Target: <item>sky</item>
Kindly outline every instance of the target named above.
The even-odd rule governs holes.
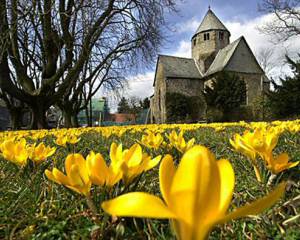
[[[284,43],[274,43],[274,37],[266,35],[260,32],[258,28],[266,22],[271,21],[273,16],[258,11],[258,5],[262,0],[181,0],[177,0],[177,6],[178,12],[174,13],[167,13],[166,18],[169,30],[166,33],[167,39],[160,48],[158,54],[162,54],[183,57],[191,57],[191,38],[200,24],[210,6],[212,10],[223,23],[231,33],[230,41],[232,42],[241,36],[244,36],[250,47],[256,56],[261,49],[272,48],[274,52],[272,59],[276,63],[276,67],[270,72],[270,77],[277,78],[286,74],[290,74],[290,70],[283,62],[285,53],[293,57],[297,52],[300,47],[300,41],[293,39]],[[154,78],[155,64],[154,62],[148,69],[142,70],[140,74],[136,75],[128,76],[128,87],[124,88],[121,95],[125,97],[137,97],[142,99],[146,97],[150,97],[154,92],[152,87]],[[117,101],[111,94],[107,93],[105,97],[108,97],[111,112],[117,111]]]

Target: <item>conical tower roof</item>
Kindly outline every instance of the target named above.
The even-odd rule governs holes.
[[[209,9],[201,23],[196,32],[195,35],[199,33],[211,30],[222,30],[227,31],[230,33],[226,27],[224,25],[214,13],[210,8]]]

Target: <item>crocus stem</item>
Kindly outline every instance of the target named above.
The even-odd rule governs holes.
[[[271,174],[271,175],[268,180],[267,185],[267,186],[271,186],[273,182],[276,177],[276,174]]]
[[[255,171],[256,177],[258,181],[258,182],[262,182],[261,175],[259,169],[256,165],[253,165]]]
[[[97,214],[98,212],[96,207],[93,201],[90,196],[88,196],[86,197],[87,203],[87,204],[92,213],[94,217],[94,222],[95,220],[96,224],[100,225],[101,223],[98,218]]]

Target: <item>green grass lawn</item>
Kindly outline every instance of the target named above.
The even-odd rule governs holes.
[[[51,134],[38,140],[33,140],[26,136],[29,142],[38,141],[57,148],[56,153],[38,166],[34,166],[30,161],[23,169],[0,157],[0,239],[124,239],[174,239],[168,220],[128,218],[112,218],[103,212],[100,206],[102,202],[118,195],[122,192],[128,192],[136,190],[150,193],[160,196],[158,174],[158,166],[136,178],[135,182],[126,188],[120,182],[112,189],[96,186],[92,186],[92,197],[98,212],[96,216],[90,211],[85,198],[81,195],[51,181],[44,174],[45,169],[52,169],[54,165],[63,172],[64,166],[64,161],[68,153],[76,152],[86,156],[90,151],[99,152],[108,160],[111,142],[121,143],[128,148],[133,144],[141,140],[141,136],[145,133],[145,129],[141,128],[136,132],[134,127],[129,129],[121,136],[113,134],[109,137],[102,136],[101,131],[84,131],[80,136],[80,141],[76,144],[65,147],[57,146]],[[285,196],[272,207],[259,215],[240,219],[215,227],[211,233],[208,239],[300,239],[300,167],[298,166],[278,174],[270,186],[265,186],[269,176],[265,171],[262,184],[257,181],[251,164],[246,157],[234,151],[229,142],[234,133],[244,133],[245,127],[239,126],[228,126],[222,132],[210,127],[199,127],[185,132],[185,139],[195,138],[195,143],[206,146],[215,154],[217,159],[225,158],[231,161],[234,168],[236,178],[234,194],[230,209],[236,208],[263,196],[277,185],[280,181],[289,180]],[[291,161],[300,161],[300,134],[284,131],[281,135],[275,150],[276,154],[285,152],[289,154]],[[152,156],[171,154],[178,164],[182,155],[178,150],[161,147],[157,150],[142,148]],[[163,128],[161,132],[168,133],[172,130]],[[5,140],[4,132],[1,140]]]

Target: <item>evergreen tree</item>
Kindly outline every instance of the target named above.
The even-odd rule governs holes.
[[[143,109],[147,109],[150,108],[150,102],[149,98],[145,98],[142,102],[141,100],[141,106]]]
[[[286,76],[280,79],[281,85],[276,84],[274,80],[271,81],[274,87],[274,91],[270,92],[268,95],[270,102],[271,108],[276,117],[288,117],[298,115],[300,114],[300,60],[294,61],[286,55],[287,62],[290,66],[293,72],[293,76]],[[300,57],[300,53],[298,56]]]
[[[208,107],[212,107],[222,111],[224,115],[230,111],[240,106],[241,105],[246,104],[246,86],[244,81],[237,75],[226,72],[222,72],[216,76],[216,77],[212,82],[210,86],[206,86],[204,90],[204,94]]]
[[[125,97],[122,97],[118,105],[118,113],[129,113],[131,111],[128,101]]]

